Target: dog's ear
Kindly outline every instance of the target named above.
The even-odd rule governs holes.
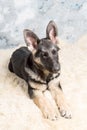
[[[37,46],[37,45],[39,42],[40,41],[37,35],[30,30],[26,29],[25,28],[23,32],[25,43],[26,41],[26,45],[28,46],[32,45],[35,49]]]
[[[56,23],[54,21],[50,21],[47,26],[46,31],[46,37],[52,41],[53,43],[57,43],[57,42],[58,31]]]

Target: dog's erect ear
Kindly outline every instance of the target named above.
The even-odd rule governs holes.
[[[26,41],[26,45],[28,46],[32,45],[35,49],[36,48],[38,43],[39,43],[39,39],[37,35],[30,30],[26,29],[25,28],[23,32],[25,43]]]
[[[52,40],[53,43],[57,43],[58,30],[57,27],[56,23],[54,21],[50,21],[47,26],[46,31],[46,37],[51,40]]]

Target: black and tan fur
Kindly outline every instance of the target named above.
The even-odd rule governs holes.
[[[62,116],[66,118],[71,118],[71,114],[69,110],[69,108],[67,104],[63,93],[62,90],[60,82],[60,66],[58,54],[59,49],[57,43],[58,43],[57,38],[57,33],[58,35],[56,24],[52,21],[50,21],[47,27],[46,32],[46,38],[40,39],[38,38],[36,34],[34,34],[31,30],[25,29],[24,32],[24,38],[27,45],[27,47],[22,47],[13,52],[13,53],[10,59],[9,66],[8,66],[10,71],[15,73],[17,75],[22,78],[27,82],[28,86],[28,91],[30,98],[34,99],[33,100],[36,104],[41,110],[45,118],[48,118],[52,120],[56,120],[58,116],[58,113],[56,109],[54,108],[53,107],[49,101],[44,95],[45,92],[48,91],[50,92],[56,103],[56,105],[57,105],[61,115]],[[28,47],[31,43],[34,49],[32,50],[34,51],[30,51],[28,48]]]

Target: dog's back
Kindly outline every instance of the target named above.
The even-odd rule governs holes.
[[[8,67],[11,72],[13,72],[20,77],[26,80],[28,79],[25,79],[29,76],[24,77],[26,76],[24,75],[28,75],[27,74],[24,69],[26,65],[28,60],[30,60],[31,63],[32,61],[31,60],[32,54],[28,49],[27,47],[22,47],[20,48],[15,51],[14,52],[11,57]]]

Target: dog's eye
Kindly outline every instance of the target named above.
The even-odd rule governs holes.
[[[53,55],[56,55],[56,50],[53,49],[52,52]]]
[[[42,55],[45,59],[46,58],[48,57],[48,53],[47,52],[43,52]]]

